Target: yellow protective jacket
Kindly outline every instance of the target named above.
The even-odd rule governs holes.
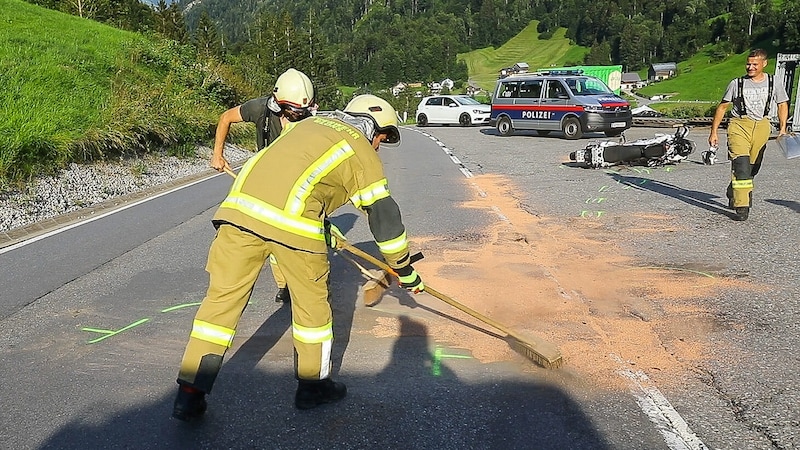
[[[323,219],[348,202],[367,213],[370,229],[382,254],[393,269],[408,265],[408,244],[405,230],[397,204],[391,197],[380,159],[370,143],[356,128],[336,119],[320,117],[311,117],[296,123],[290,123],[273,143],[248,160],[235,180],[230,192],[217,211],[213,219],[214,224],[228,223],[247,230],[266,239],[279,242],[289,247],[316,253],[327,253],[324,235]]]

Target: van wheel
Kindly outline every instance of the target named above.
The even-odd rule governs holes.
[[[459,118],[459,123],[460,125],[465,127],[470,125],[471,123],[471,118],[469,114],[467,113],[463,113]]]
[[[417,118],[417,126],[422,127],[423,127],[427,126],[428,122],[427,116],[424,114],[420,114]]]
[[[562,130],[565,135],[566,139],[571,140],[581,139],[583,133],[582,131],[580,123],[578,119],[574,117],[570,117],[565,119],[562,125]]]
[[[550,134],[550,130],[536,130],[537,135],[540,136],[547,136]]]
[[[501,136],[507,136],[511,135],[514,131],[510,119],[507,117],[503,117],[498,120],[496,127]]]

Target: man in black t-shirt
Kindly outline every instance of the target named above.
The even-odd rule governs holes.
[[[313,86],[309,78],[303,73],[294,69],[287,69],[278,79],[271,95],[252,99],[242,104],[229,109],[221,115],[216,129],[214,146],[211,162],[211,167],[219,171],[231,168],[224,156],[224,145],[230,129],[231,124],[243,122],[255,123],[257,152],[268,146],[281,134],[287,115],[294,113],[287,109],[287,105],[297,108],[313,107],[315,103]],[[275,302],[289,302],[291,298],[284,276],[277,264],[275,257],[270,255],[270,265],[278,290],[275,298]],[[286,98],[305,98],[308,104],[291,105]],[[282,104],[277,103],[280,98]]]

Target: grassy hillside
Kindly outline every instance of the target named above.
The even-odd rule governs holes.
[[[679,75],[675,78],[652,84],[638,91],[645,96],[650,96],[662,94],[675,94],[670,100],[704,100],[718,102],[721,98],[729,81],[734,78],[743,75],[748,52],[733,55],[721,61],[713,61],[711,57],[713,53],[713,46],[708,46],[689,60],[678,63]],[[767,68],[767,72],[774,73],[775,67],[774,55]]]
[[[492,47],[475,50],[467,53],[457,54],[457,60],[466,62],[471,81],[484,89],[493,90],[501,68],[509,67],[519,62],[526,62],[532,70],[550,66],[562,66],[570,62],[580,62],[588,51],[585,47],[571,45],[569,40],[565,36],[566,29],[560,29],[549,39],[540,41],[537,29],[538,21],[532,21],[528,26],[498,49]]]
[[[22,180],[43,172],[51,172],[69,162],[101,158],[122,153],[148,151],[166,146],[176,146],[208,136],[222,108],[222,100],[231,95],[217,68],[196,59],[188,49],[43,8],[18,0],[0,0],[3,25],[0,29],[0,123],[0,180]]]

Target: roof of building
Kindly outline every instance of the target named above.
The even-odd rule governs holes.
[[[626,83],[641,82],[642,80],[638,73],[634,72],[625,72],[627,73],[623,73],[621,78],[621,82]]]
[[[651,68],[655,71],[662,71],[677,70],[677,64],[674,62],[668,62],[666,63],[657,63],[651,64]]]

